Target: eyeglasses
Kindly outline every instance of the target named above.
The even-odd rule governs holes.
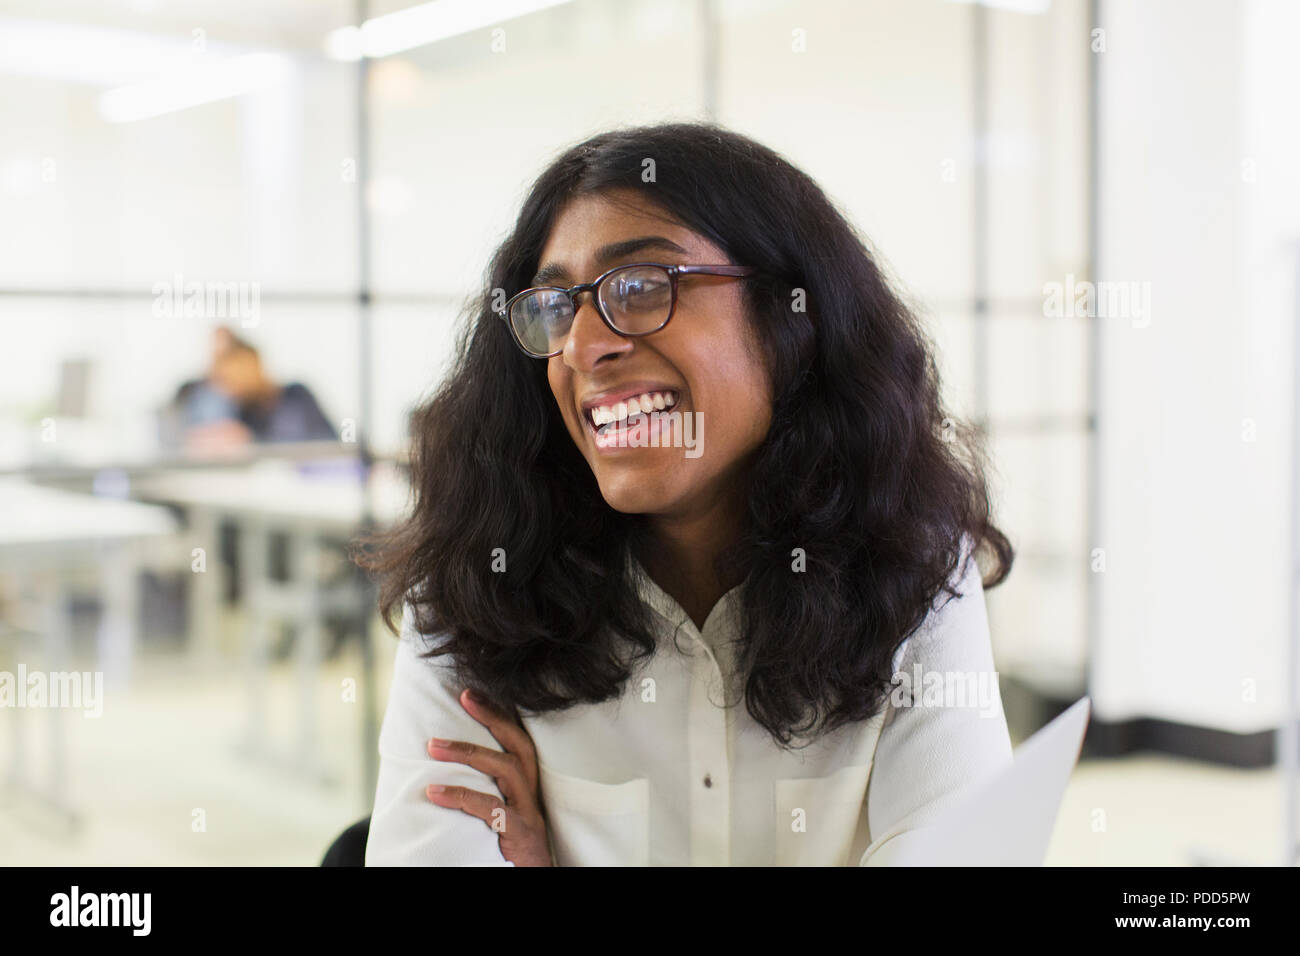
[[[550,358],[562,352],[578,307],[577,297],[586,292],[593,293],[598,314],[610,330],[623,337],[639,337],[649,335],[665,327],[673,315],[678,294],[678,278],[689,275],[743,277],[757,273],[757,268],[729,265],[690,265],[668,266],[652,263],[636,263],[614,267],[591,282],[570,287],[536,287],[523,290],[508,300],[501,315],[508,323],[518,345],[528,355],[538,358]]]

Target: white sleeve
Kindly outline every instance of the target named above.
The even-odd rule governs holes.
[[[406,607],[396,653],[390,692],[378,742],[379,758],[378,779],[365,856],[366,866],[514,866],[501,853],[497,835],[486,822],[459,810],[438,806],[429,800],[424,791],[432,783],[464,786],[501,798],[495,779],[462,763],[437,761],[427,753],[427,741],[433,737],[474,742],[497,750],[502,749],[494,737],[462,708],[449,658],[418,656],[433,645],[413,630],[410,610]]]
[[[892,694],[868,783],[867,810],[871,842],[858,863],[865,866],[889,865],[909,841],[909,831],[916,831],[965,795],[967,788],[1012,764],[1012,747],[997,683],[982,582],[976,562],[970,559],[957,587],[963,597],[951,599],[929,617],[896,654],[894,672],[914,681],[918,664],[922,674],[969,675],[974,682],[984,681],[987,706],[924,706],[924,688],[913,687],[914,706],[899,706]]]

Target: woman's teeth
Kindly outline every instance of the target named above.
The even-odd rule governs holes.
[[[646,413],[671,407],[677,402],[677,395],[669,391],[644,393],[639,396],[608,405],[592,407],[589,411],[590,418],[597,428],[614,423],[621,422],[635,415]]]

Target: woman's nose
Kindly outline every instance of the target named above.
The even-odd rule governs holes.
[[[593,292],[583,292],[575,296],[575,312],[563,352],[565,362],[575,369],[589,370],[605,358],[629,351],[635,346],[633,340],[617,334],[606,325],[599,314]]]

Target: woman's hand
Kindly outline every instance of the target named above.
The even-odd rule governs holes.
[[[504,752],[466,742],[432,738],[427,750],[434,759],[464,763],[494,778],[505,800],[464,787],[431,785],[426,792],[427,797],[437,805],[460,810],[480,819],[498,833],[500,849],[505,859],[519,866],[551,866],[552,862],[544,817],[540,806],[537,761],[533,741],[522,726],[474,697],[471,691],[465,689],[460,696],[460,703],[473,718],[485,726],[503,748]]]

